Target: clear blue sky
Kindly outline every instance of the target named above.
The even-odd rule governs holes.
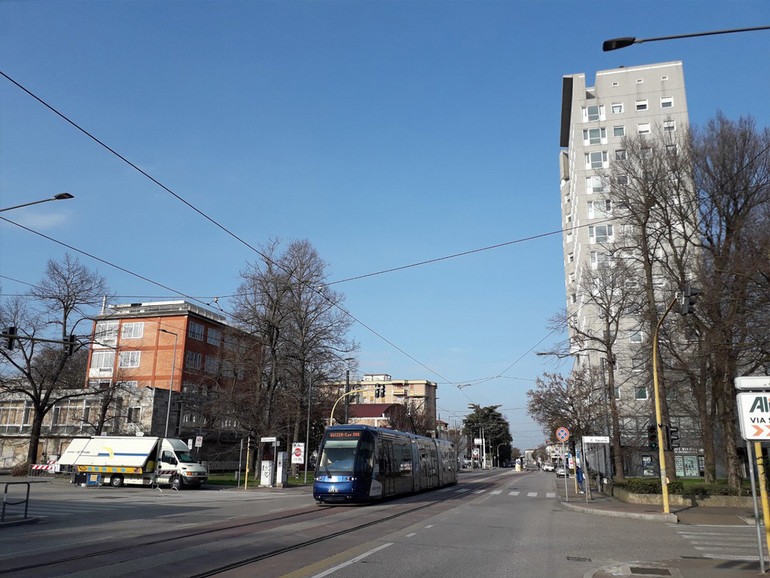
[[[769,31],[643,44],[607,54],[601,51],[602,40],[619,36],[654,37],[770,24],[768,1],[524,2],[324,2],[53,2],[0,2],[0,69],[216,221],[256,247],[272,238],[309,240],[329,266],[330,282],[552,232],[560,228],[558,157],[562,74],[585,72],[590,85],[596,70],[682,59],[692,123],[700,125],[721,109],[730,118],[751,114],[762,127],[770,125]],[[548,336],[548,319],[565,306],[561,235],[551,236],[335,286],[353,315],[403,350],[407,356],[358,324],[351,335],[360,343],[360,371],[439,382],[439,414],[450,422],[460,421],[470,403],[500,406],[511,423],[515,445],[523,449],[540,444],[546,436],[525,416],[526,392],[542,372],[560,369],[534,352],[548,349],[558,336]],[[244,264],[258,256],[71,126],[6,79],[0,77],[0,209],[70,191],[76,198],[8,212],[2,216],[188,295],[208,301],[217,295],[226,310]],[[63,257],[65,247],[0,221],[0,287],[3,295],[21,293],[42,277],[47,259]],[[104,275],[122,302],[179,296],[81,255],[81,261]]]

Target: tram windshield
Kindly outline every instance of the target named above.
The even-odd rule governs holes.
[[[321,454],[317,471],[324,473],[328,476],[353,475],[356,450],[358,440],[337,440],[327,439]]]

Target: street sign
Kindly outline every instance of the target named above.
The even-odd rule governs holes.
[[[609,436],[582,436],[583,443],[594,444],[606,444],[610,443]]]
[[[275,442],[277,441],[277,437],[262,437],[260,441],[266,443],[271,442]]]
[[[201,435],[197,436],[196,435],[195,443],[195,447],[198,448],[202,447],[203,443],[203,436],[199,436]]]
[[[736,389],[741,390],[770,390],[770,376],[744,376],[742,377],[736,377],[734,381]]]
[[[558,441],[563,442],[565,442],[569,440],[570,434],[568,429],[564,427],[559,427],[556,431],[556,436]]]
[[[742,436],[745,441],[766,441],[770,440],[770,392],[742,392],[737,395],[737,401],[739,420]]]
[[[304,443],[292,443],[292,457],[291,464],[300,464],[304,463]]]

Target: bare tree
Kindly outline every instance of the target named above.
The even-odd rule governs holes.
[[[18,347],[12,351],[0,350],[0,391],[25,397],[30,401],[32,412],[30,439],[27,460],[29,464],[36,462],[43,420],[48,412],[58,403],[64,400],[85,395],[86,355],[75,333],[79,325],[93,319],[91,313],[108,293],[104,278],[80,264],[78,260],[67,254],[62,262],[48,261],[46,275],[28,297],[16,297],[0,304],[0,319],[3,327],[16,326],[19,336]],[[59,335],[50,335],[50,325],[60,326]],[[70,343],[70,334],[76,339]]]

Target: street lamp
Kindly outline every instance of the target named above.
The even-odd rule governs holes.
[[[706,32],[677,35],[642,39],[633,37],[624,37],[616,38],[604,41],[602,47],[604,52],[615,50],[629,46],[633,44],[640,44],[644,42],[667,40],[714,35],[762,30],[770,29],[770,25],[757,27],[725,30]]]
[[[14,206],[1,209],[0,208],[0,212],[3,212],[16,209],[38,204],[52,201],[57,200],[64,200],[74,198],[73,194],[65,193],[61,193],[49,198],[45,199]]]

